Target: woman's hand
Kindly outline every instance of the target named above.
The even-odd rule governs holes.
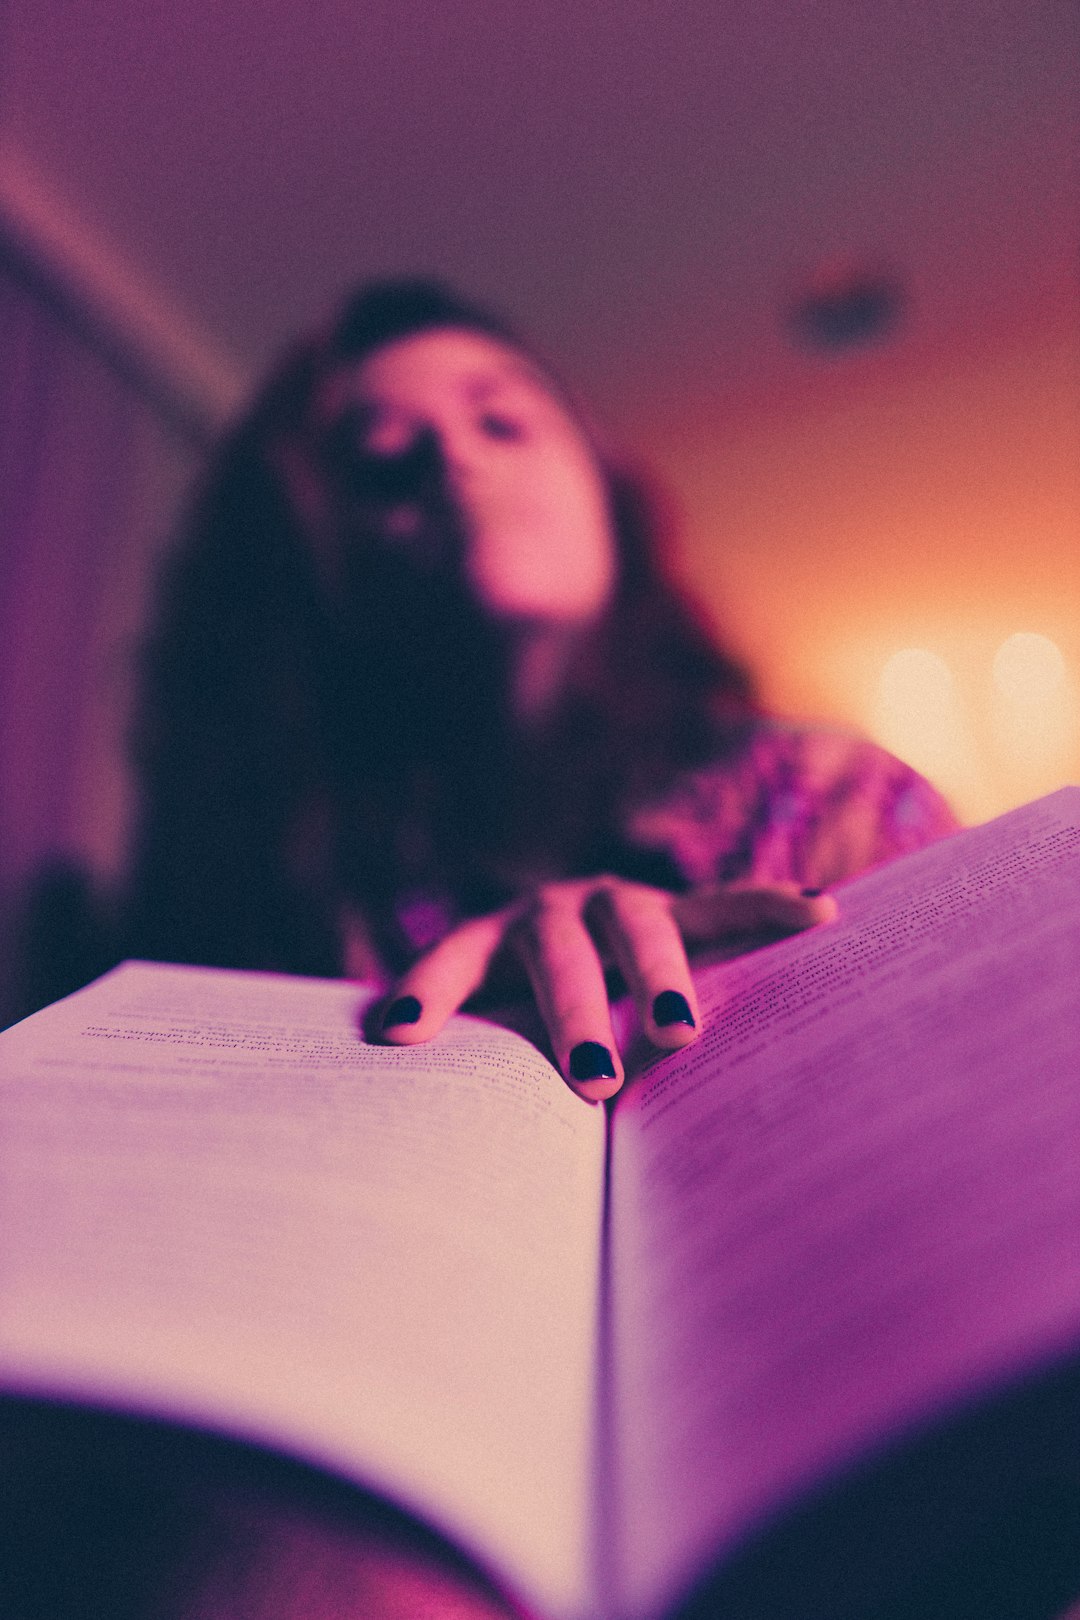
[[[520,960],[528,976],[560,1070],[576,1093],[593,1102],[616,1093],[625,1075],[613,1032],[604,972],[606,962],[618,966],[634,999],[646,1034],[661,1049],[684,1047],[699,1034],[699,1017],[686,951],[798,931],[836,916],[835,901],[791,884],[717,886],[676,895],[613,876],[542,884],[533,893],[498,912],[463,923],[418,960],[399,983],[383,1015],[382,1038],[398,1045],[429,1040],[485,981],[495,960],[508,953]]]

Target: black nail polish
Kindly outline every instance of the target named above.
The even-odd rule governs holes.
[[[383,1030],[396,1026],[416,1024],[420,1019],[422,1011],[421,1001],[413,995],[405,995],[393,1001],[383,1015],[381,1025]]]
[[[693,1028],[695,1023],[688,1001],[681,993],[671,990],[660,992],[655,998],[652,1007],[653,1019],[658,1027],[664,1028],[677,1024],[683,1024]]]
[[[802,897],[810,899],[820,897],[824,891],[819,888],[812,888],[808,887],[801,890]]]
[[[598,1078],[615,1078],[616,1072],[612,1056],[608,1048],[600,1043],[593,1041],[582,1041],[571,1050],[569,1057],[570,1074],[573,1079],[583,1081]]]

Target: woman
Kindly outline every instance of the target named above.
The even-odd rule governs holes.
[[[143,798],[120,939],[125,954],[255,968],[374,977],[388,989],[383,1038],[400,1043],[428,1039],[466,998],[513,996],[525,969],[561,1071],[584,1098],[609,1096],[623,1079],[604,978],[613,961],[634,993],[646,1033],[666,1048],[694,1039],[698,1019],[685,948],[801,928],[832,915],[827,885],[953,828],[939,797],[906,767],[864,742],[782,726],[762,714],[745,674],[713,645],[661,567],[655,522],[638,489],[604,463],[559,384],[500,324],[436,286],[400,282],[360,292],[333,327],[289,358],[214,459],[168,576],[146,660],[135,742]],[[212,1442],[61,1412],[43,1437],[30,1413],[27,1467],[7,1470],[17,1496],[0,1587],[37,1613],[210,1617],[490,1620],[511,1610],[440,1545],[384,1508],[266,1471],[256,1455],[221,1453]]]
[[[330,330],[291,355],[214,461],[170,574],[146,668],[136,752],[144,799],[127,910],[127,950],[151,957],[397,980],[383,1016],[385,1040],[427,1040],[469,996],[509,994],[524,967],[561,1072],[591,1101],[617,1091],[623,1076],[603,971],[613,961],[634,994],[646,1034],[662,1048],[693,1040],[698,1020],[685,947],[802,928],[834,914],[826,885],[953,829],[951,814],[925,781],[869,744],[780,726],[762,715],[746,675],[714,646],[660,565],[655,521],[638,489],[603,461],[560,385],[500,323],[435,284],[400,281],[360,291]]]

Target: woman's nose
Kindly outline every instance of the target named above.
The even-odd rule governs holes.
[[[460,483],[469,481],[477,469],[477,447],[474,436],[461,426],[451,423],[433,425],[432,430],[443,471],[452,489]]]

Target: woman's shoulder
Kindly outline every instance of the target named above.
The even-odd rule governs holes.
[[[873,742],[843,728],[766,719],[755,723],[738,747],[683,773],[667,793],[634,815],[631,830],[635,840],[667,849],[689,883],[746,879],[796,882],[823,887],[954,831],[958,823],[940,793],[916,771]]]

